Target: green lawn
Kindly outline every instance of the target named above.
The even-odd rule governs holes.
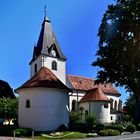
[[[66,131],[65,133],[64,131],[64,134],[60,136],[50,136],[49,134],[45,133],[44,133],[39,136],[35,136],[35,139],[71,139],[75,138],[73,139],[80,138],[86,138],[87,137],[87,133],[73,132]]]

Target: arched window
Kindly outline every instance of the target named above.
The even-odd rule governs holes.
[[[108,108],[108,104],[106,104],[108,103],[104,104],[104,108]]]
[[[114,109],[117,110],[117,101],[115,101]]]
[[[88,115],[88,110],[85,110],[85,119]]]
[[[57,65],[56,61],[52,61],[52,70],[57,70]]]
[[[74,111],[75,113],[76,109],[76,100],[73,100],[72,103],[72,111]]]
[[[34,73],[38,72],[37,71],[37,64],[35,64],[34,67]]]
[[[25,105],[26,108],[30,108],[30,100],[26,100]]]
[[[80,114],[83,115],[83,112],[84,108],[82,107],[80,107]]]
[[[113,100],[114,99],[110,98],[110,109],[113,109]]]

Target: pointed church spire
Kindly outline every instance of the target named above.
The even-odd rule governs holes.
[[[45,16],[44,19],[39,37],[36,47],[34,47],[34,52],[33,57],[30,63],[30,64],[41,54],[49,56],[54,57],[61,59],[66,60],[66,58],[63,53],[60,47],[55,35],[50,23],[51,23],[47,16]],[[46,11],[45,9],[45,13],[46,15]],[[54,53],[55,51],[55,55]]]

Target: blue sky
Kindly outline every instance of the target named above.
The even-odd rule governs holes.
[[[67,74],[79,75],[94,78],[96,78],[97,68],[91,66],[92,61],[96,59],[95,55],[98,47],[98,39],[97,35],[99,26],[101,22],[102,17],[108,5],[114,3],[114,0],[51,0],[13,0],[15,1],[7,0],[0,0],[0,15],[1,19],[0,24],[0,79],[7,81],[11,86],[14,89],[18,87],[22,84],[29,79],[30,74],[30,70],[29,63],[32,57],[33,48],[38,39],[41,27],[42,22],[44,17],[44,4],[47,8],[47,15],[50,20],[55,33],[59,43],[66,57],[68,58],[67,63]],[[124,100],[128,95],[122,88],[118,88],[122,95],[121,99]]]

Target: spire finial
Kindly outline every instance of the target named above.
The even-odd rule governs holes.
[[[49,22],[50,22],[47,16],[46,8],[46,4],[44,7],[44,15],[45,13],[44,17],[44,21]]]
[[[46,18],[46,4],[44,7],[44,12]]]

